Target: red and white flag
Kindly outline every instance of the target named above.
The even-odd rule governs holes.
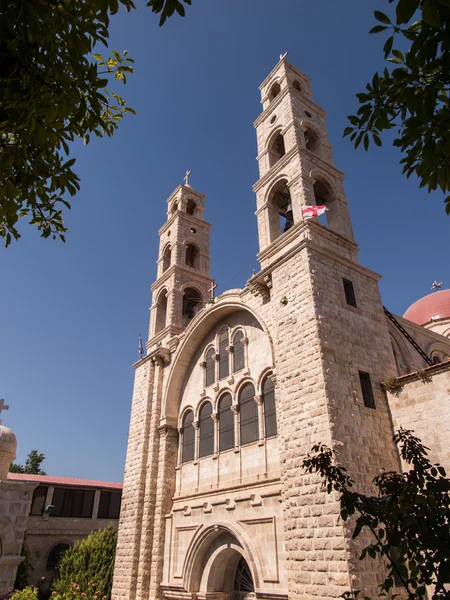
[[[304,220],[305,220],[317,217],[325,213],[326,210],[328,210],[326,206],[322,205],[323,206],[309,206],[302,209],[302,215]]]

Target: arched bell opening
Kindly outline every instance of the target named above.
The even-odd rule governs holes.
[[[195,202],[191,199],[190,198],[187,202],[186,207],[186,212],[188,215],[195,216],[197,206]]]
[[[158,297],[157,301],[156,306],[155,327],[154,332],[155,335],[161,331],[166,327],[167,315],[168,298],[166,290],[163,290]]]
[[[200,252],[198,248],[193,244],[190,243],[186,245],[185,260],[186,266],[193,268],[198,270],[200,263]]]
[[[281,87],[279,83],[277,82],[275,82],[272,86],[269,93],[269,99],[271,103],[277,96],[278,96],[281,91]]]
[[[333,202],[333,196],[330,187],[324,182],[320,180],[316,180],[313,187],[315,206],[325,206],[327,209],[324,214],[319,216],[318,219],[320,223],[333,229],[333,217],[337,207],[335,202]]]
[[[165,250],[163,256],[162,271],[163,273],[170,267],[171,263],[171,247],[172,246],[168,245]]]
[[[202,299],[200,293],[196,290],[192,288],[185,288],[183,296],[183,302],[182,315],[183,327],[186,327],[189,323],[196,315],[202,306]]]
[[[284,138],[280,131],[279,131],[274,134],[269,142],[268,146],[269,166],[270,168],[276,164],[286,153],[285,148]]]
[[[268,207],[270,242],[272,242],[292,227],[294,223],[290,190],[287,184],[287,180],[282,180],[277,183],[269,194]]]
[[[310,129],[305,129],[304,134],[304,140],[306,149],[312,152],[314,152],[318,149],[319,143],[319,139],[317,135]]]

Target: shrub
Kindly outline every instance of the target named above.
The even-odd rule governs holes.
[[[24,590],[17,591],[12,595],[11,600],[38,600],[38,592],[37,588],[29,586],[23,589]]]

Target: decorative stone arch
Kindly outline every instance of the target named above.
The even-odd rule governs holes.
[[[200,271],[202,266],[202,259],[204,255],[203,248],[197,240],[188,239],[183,242],[184,252],[184,263],[188,266],[195,269],[195,270]]]
[[[214,412],[214,408],[215,400],[211,398],[208,396],[200,399],[200,400],[197,404],[194,410],[194,420],[198,422],[199,418],[200,412],[203,406],[208,403],[211,404],[212,408],[212,412]]]
[[[251,376],[247,375],[239,379],[235,386],[234,390],[234,394],[237,402],[239,394],[241,390],[246,384],[251,383],[253,386],[255,390],[255,396],[259,394],[260,389],[257,385],[255,381]]]
[[[258,378],[255,387],[255,389],[261,391],[262,389],[262,383],[267,376],[274,375],[275,371],[274,367],[265,367],[267,368],[263,369]]]
[[[56,552],[56,549],[61,548],[62,552],[65,552],[73,546],[73,542],[66,539],[62,539],[57,542],[52,544],[48,549],[45,555],[45,566],[46,570],[57,570],[57,567],[49,566],[49,562],[51,558],[52,553]],[[66,549],[62,550],[63,546]]]
[[[280,174],[267,191],[265,201],[265,205],[267,217],[267,227],[269,236],[269,244],[274,241],[294,224],[292,206],[292,196],[290,188],[289,177],[285,175]],[[285,219],[284,227],[280,221],[281,217]]]
[[[213,405],[214,411],[214,412],[218,412],[218,409],[220,401],[225,394],[229,394],[233,401],[233,393],[232,389],[228,386],[224,386],[219,389],[220,390],[216,393]]]
[[[343,233],[342,221],[340,207],[339,198],[335,184],[331,178],[324,172],[320,169],[312,169],[309,174],[311,181],[311,193],[309,205],[325,205],[327,208],[326,217],[326,225],[331,229],[339,233]]]
[[[269,164],[269,168],[272,168],[286,153],[285,142],[283,134],[283,127],[278,125],[271,133],[268,137],[266,145],[266,150],[268,154]]]
[[[194,422],[196,419],[196,409],[191,405],[185,406],[179,415],[178,424],[177,428],[179,432],[181,431],[184,419],[187,412],[192,411],[194,415]]]
[[[233,582],[232,572],[241,557],[246,561],[251,573],[255,590],[259,588],[261,584],[262,561],[259,552],[243,529],[227,523],[219,523],[205,528],[200,528],[194,536],[186,555],[183,572],[184,587],[189,593],[223,591],[231,593]]]
[[[258,323],[268,340],[273,364],[274,360],[274,346],[272,338],[266,325],[259,315],[251,308],[244,304],[237,294],[220,301],[220,303],[213,305],[208,305],[207,309],[198,314],[186,331],[175,358],[170,368],[167,383],[162,401],[161,424],[167,424],[177,427],[179,408],[181,402],[183,382],[190,366],[192,357],[196,350],[213,328],[222,321],[228,315],[237,311],[245,311]],[[188,286],[192,284],[184,284]]]
[[[199,207],[198,205],[198,201],[192,198],[187,198],[185,204],[185,209],[187,214],[192,216],[196,216]]]
[[[205,305],[207,300],[203,291],[200,286],[192,282],[187,282],[182,285],[180,289],[182,297],[182,321],[183,327],[188,327],[193,319],[197,316],[199,312]]]
[[[174,215],[177,211],[179,208],[179,203],[178,199],[175,199],[171,204],[169,210],[170,211],[170,215]]]
[[[315,153],[319,149],[323,142],[323,137],[322,133],[315,123],[310,120],[302,119],[300,124],[303,134],[302,144],[305,148],[311,152]],[[307,133],[310,137],[308,138]]]
[[[155,306],[154,304],[155,315],[153,331],[153,335],[155,335],[162,331],[167,325],[168,301],[168,289],[164,286],[158,293],[156,299]]]
[[[276,78],[269,83],[267,87],[267,96],[270,103],[281,93],[282,89],[281,84],[281,80],[280,78]]]
[[[434,342],[429,346],[428,350],[428,354],[433,362],[436,356],[440,358],[439,362],[444,362],[450,355],[450,349],[444,344],[438,341],[439,342]]]
[[[172,245],[169,241],[165,246],[161,255],[162,258],[161,263],[161,273],[164,273],[171,266],[172,262]]]

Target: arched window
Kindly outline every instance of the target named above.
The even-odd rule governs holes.
[[[234,423],[234,415],[231,409],[232,403],[231,395],[227,393],[219,400],[219,451],[224,451],[233,448],[235,444]]]
[[[173,214],[178,210],[178,206],[177,202],[174,202],[172,205],[171,210],[171,214]]]
[[[199,418],[199,430],[200,434],[199,449],[199,458],[213,454],[214,450],[214,422],[211,417],[212,413],[212,404],[208,402],[201,407]]]
[[[443,362],[443,360],[439,355],[435,354],[432,358],[432,359],[433,364],[438,364],[442,362]]]
[[[225,330],[220,333],[219,338],[219,380],[224,378],[229,375],[229,354],[227,348],[229,345],[229,335],[228,330]]]
[[[317,148],[318,144],[318,139],[316,135],[311,131],[309,130],[305,130],[304,135],[305,144],[306,148],[310,151],[314,151]]]
[[[210,348],[206,355],[206,386],[212,385],[215,381],[215,348]]]
[[[269,93],[269,97],[270,101],[273,101],[276,96],[281,92],[281,88],[279,83],[277,82],[272,85],[272,86]]]
[[[193,268],[198,269],[199,265],[199,260],[200,254],[198,248],[193,244],[187,244],[186,249],[185,259],[186,265]]]
[[[332,198],[330,190],[326,184],[319,180],[315,182],[313,187],[315,202],[316,206],[326,206],[330,203]],[[326,211],[325,214],[319,217],[319,221],[323,224],[328,226],[330,225],[328,216]]]
[[[163,290],[160,294],[157,301],[156,307],[156,311],[155,334],[159,333],[161,331],[166,327],[167,307],[168,300],[167,295],[167,291]]]
[[[48,556],[46,564],[46,570],[54,570],[58,569],[63,555],[71,546],[65,543],[61,543],[52,548]]]
[[[195,431],[193,425],[194,415],[191,409],[185,415],[183,419],[182,430],[182,462],[185,463],[194,460],[195,454]]]
[[[184,292],[183,299],[183,327],[186,327],[191,319],[193,319],[197,313],[201,305],[201,297],[199,293],[194,289],[190,288],[186,288]]]
[[[187,202],[186,207],[186,213],[193,216],[195,213],[196,207],[196,203],[191,199],[190,198]]]
[[[255,393],[254,386],[250,383],[243,386],[240,392],[239,397],[240,427],[240,440],[242,445],[257,441],[259,437],[258,412],[258,407],[254,399]]]
[[[245,352],[244,345],[242,341],[244,334],[242,330],[238,330],[234,336],[233,341],[233,372],[237,372],[245,367]]]
[[[298,80],[294,80],[292,85],[294,89],[300,92],[301,91],[302,91],[301,85],[299,81]]]
[[[269,196],[269,216],[270,238],[271,243],[283,233],[289,230],[294,225],[291,196],[289,188],[286,180],[280,180],[274,187]]]
[[[280,133],[276,133],[272,138],[268,146],[269,158],[269,166],[271,167],[281,158],[285,155],[285,147],[283,135]]]
[[[265,431],[265,437],[268,438],[277,435],[276,408],[274,384],[270,377],[266,377],[263,382],[262,387],[262,395],[264,411]]]
[[[164,251],[163,260],[163,265],[162,269],[164,273],[170,266],[171,264],[171,248],[169,244]]]

